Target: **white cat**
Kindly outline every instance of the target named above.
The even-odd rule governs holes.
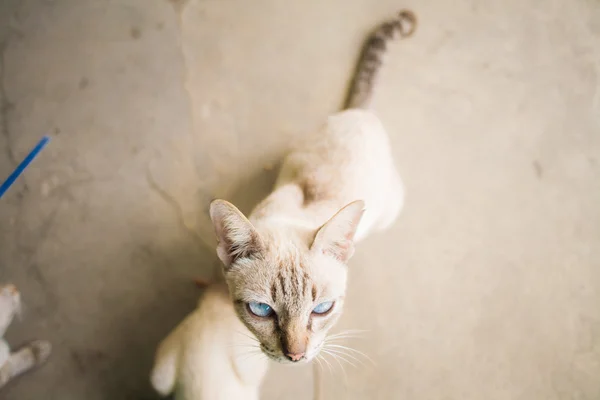
[[[411,12],[403,11],[394,19],[379,26],[367,40],[346,104],[349,109],[329,117],[323,127],[285,159],[273,192],[260,203],[247,218],[233,205],[223,200],[214,200],[209,209],[218,240],[217,253],[224,265],[224,273],[238,317],[260,341],[262,351],[273,360],[284,363],[305,362],[314,359],[323,347],[327,334],[341,314],[346,291],[347,263],[354,251],[354,244],[373,232],[387,228],[394,222],[403,205],[403,189],[393,158],[387,133],[377,116],[367,109],[388,41],[397,36],[404,37],[411,35],[417,21]]]
[[[11,353],[8,343],[3,339],[3,335],[15,316],[19,313],[21,306],[21,301],[20,294],[14,285],[2,285],[0,288],[0,388],[7,384],[10,380],[39,365],[43,364],[47,359],[51,352],[51,346],[49,342],[45,341],[34,341],[15,352]]]
[[[267,360],[262,354],[282,363],[312,360],[324,345],[326,335],[341,313],[346,287],[346,263],[353,253],[353,243],[375,231],[384,229],[394,222],[402,206],[403,188],[393,161],[387,134],[379,120],[373,113],[359,108],[367,108],[388,41],[396,36],[405,37],[411,35],[416,22],[413,13],[403,11],[394,19],[379,26],[366,43],[346,104],[350,109],[330,117],[322,130],[286,158],[274,190],[246,219],[234,206],[222,199],[212,202],[210,212],[219,242],[217,253],[225,266],[224,273],[228,288],[223,285],[211,285],[195,309],[158,347],[151,377],[152,386],[162,395],[174,393],[177,400],[258,400],[260,385],[267,370]],[[315,382],[315,399],[319,397],[319,385]]]
[[[267,371],[268,361],[260,352],[257,341],[239,320],[236,316],[225,285],[214,284],[209,287],[202,297],[197,308],[164,339],[157,350],[154,367],[151,376],[151,382],[156,391],[165,396],[175,392],[175,400],[258,400],[260,385]]]

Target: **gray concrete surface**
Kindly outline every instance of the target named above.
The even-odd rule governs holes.
[[[440,1],[345,0],[289,2],[273,0],[165,1],[6,0],[0,3],[1,96],[0,177],[5,177],[45,131],[54,137],[49,147],[0,202],[0,281],[13,280],[23,291],[27,314],[8,333],[13,345],[38,337],[50,338],[56,349],[48,365],[0,391],[0,399],[155,399],[147,380],[156,343],[192,308],[199,293],[191,283],[192,277],[214,275],[217,265],[205,208],[212,197],[232,199],[246,211],[270,189],[275,165],[290,143],[339,107],[362,40],[372,26],[400,8],[412,8],[421,18],[416,37],[393,46],[374,106],[391,133],[395,154],[408,188],[405,212],[391,231],[365,241],[353,259],[347,309],[339,327],[369,330],[352,344],[370,356],[376,364],[324,373],[326,399],[499,399],[600,399],[600,3],[589,0]],[[276,368],[266,382],[264,399],[307,399],[312,388],[309,369]]]

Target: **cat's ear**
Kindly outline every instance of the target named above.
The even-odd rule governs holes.
[[[353,240],[360,221],[365,210],[365,203],[361,200],[357,200],[345,206],[339,211],[317,231],[315,238],[311,246],[311,250],[316,251],[332,256],[342,262],[347,262],[352,256],[354,252],[354,244]]]
[[[218,242],[217,251],[218,256],[227,269],[238,259],[249,257],[263,249],[263,244],[261,239],[254,227],[250,222],[235,206],[228,202],[223,200],[214,200],[210,205],[210,216],[213,223]]]

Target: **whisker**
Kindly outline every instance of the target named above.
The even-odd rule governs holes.
[[[347,330],[343,330],[337,333],[336,334],[355,333],[364,333],[369,332],[368,330],[360,329],[345,329]]]
[[[368,330],[350,329],[348,330],[344,330],[335,334],[329,336],[331,337],[335,337],[349,334],[354,335],[366,333],[368,332]]]
[[[238,361],[242,362],[243,361],[248,361],[259,356],[263,356],[262,352],[251,352],[249,353],[245,353],[238,356],[239,357],[244,356],[244,357],[240,359],[238,357]]]
[[[323,341],[331,343],[332,342],[340,342],[349,339],[353,339],[355,340],[362,339],[362,337],[350,335],[343,335],[345,336],[332,337],[328,337]]]
[[[334,376],[333,369],[330,363],[323,355],[319,355],[321,358],[326,364],[328,368],[330,374]]]
[[[260,349],[259,345],[255,344],[247,344],[239,343],[235,343],[233,344],[229,344],[228,347],[240,347],[251,348],[255,348]]]
[[[344,369],[342,364],[341,364],[339,360],[345,361],[347,363],[354,367],[356,367],[356,365],[355,365],[347,359],[346,358],[345,359],[343,354],[331,352],[330,350],[322,350],[324,351],[329,355],[333,357],[335,361],[339,364],[342,369]]]
[[[374,365],[376,365],[376,364],[373,360],[373,359],[363,352],[356,349],[350,347],[337,344],[327,344],[327,345],[331,351],[332,349],[330,348],[347,350],[355,353],[365,358]],[[348,352],[347,355],[351,355]]]
[[[336,355],[335,354],[330,352],[326,350],[322,350],[325,354],[331,356],[331,358],[335,361],[342,371],[344,370],[344,368],[343,366]]]
[[[323,349],[321,350],[326,354],[330,355],[337,363],[342,371],[344,378],[344,382],[347,387],[348,385],[348,381],[347,374],[343,365],[335,354],[329,352]],[[325,359],[327,358],[323,357],[324,360],[327,360]]]
[[[313,359],[318,363],[313,365],[313,399],[316,400],[321,399],[322,376],[321,371],[322,373],[322,367],[321,362],[319,359],[319,355]]]
[[[247,350],[238,354],[238,355],[255,354],[259,354],[263,352],[257,349],[249,349],[251,350]]]
[[[336,337],[353,336],[357,336],[362,335],[358,333],[344,332],[342,333],[341,333],[333,335],[328,335],[328,337]]]
[[[343,331],[339,333],[331,335],[328,335],[325,340],[328,341],[340,340],[349,338],[356,339],[362,338],[362,334],[361,336],[362,331],[356,330],[357,331],[353,331],[347,330],[349,331]]]
[[[340,350],[334,349],[327,349],[331,352],[342,357],[347,357],[355,361],[362,366],[366,365],[365,364],[364,361],[361,360],[350,353],[345,352]]]
[[[355,368],[357,368],[357,366],[351,361],[344,357],[348,355],[346,354],[329,349],[324,349],[321,351],[326,351],[327,353],[331,355],[336,359],[338,359],[338,358],[344,361],[350,365]]]
[[[320,359],[319,361],[319,356],[317,355],[314,359],[314,360],[320,369],[322,369],[322,365]]]
[[[239,331],[235,330],[236,333],[246,337],[247,338],[259,343],[259,340],[256,338],[246,333]]]

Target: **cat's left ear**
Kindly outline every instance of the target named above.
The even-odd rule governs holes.
[[[218,256],[224,264],[226,269],[228,268],[239,259],[250,257],[263,249],[263,243],[259,235],[249,220],[232,204],[224,200],[214,200],[210,206],[210,216],[214,226],[218,242],[217,251]]]
[[[347,262],[352,256],[354,252],[354,237],[360,221],[365,210],[365,203],[361,200],[357,200],[345,206],[339,211],[317,231],[315,238],[311,246],[311,250],[315,251],[319,251],[324,254],[332,256],[342,262]]]

